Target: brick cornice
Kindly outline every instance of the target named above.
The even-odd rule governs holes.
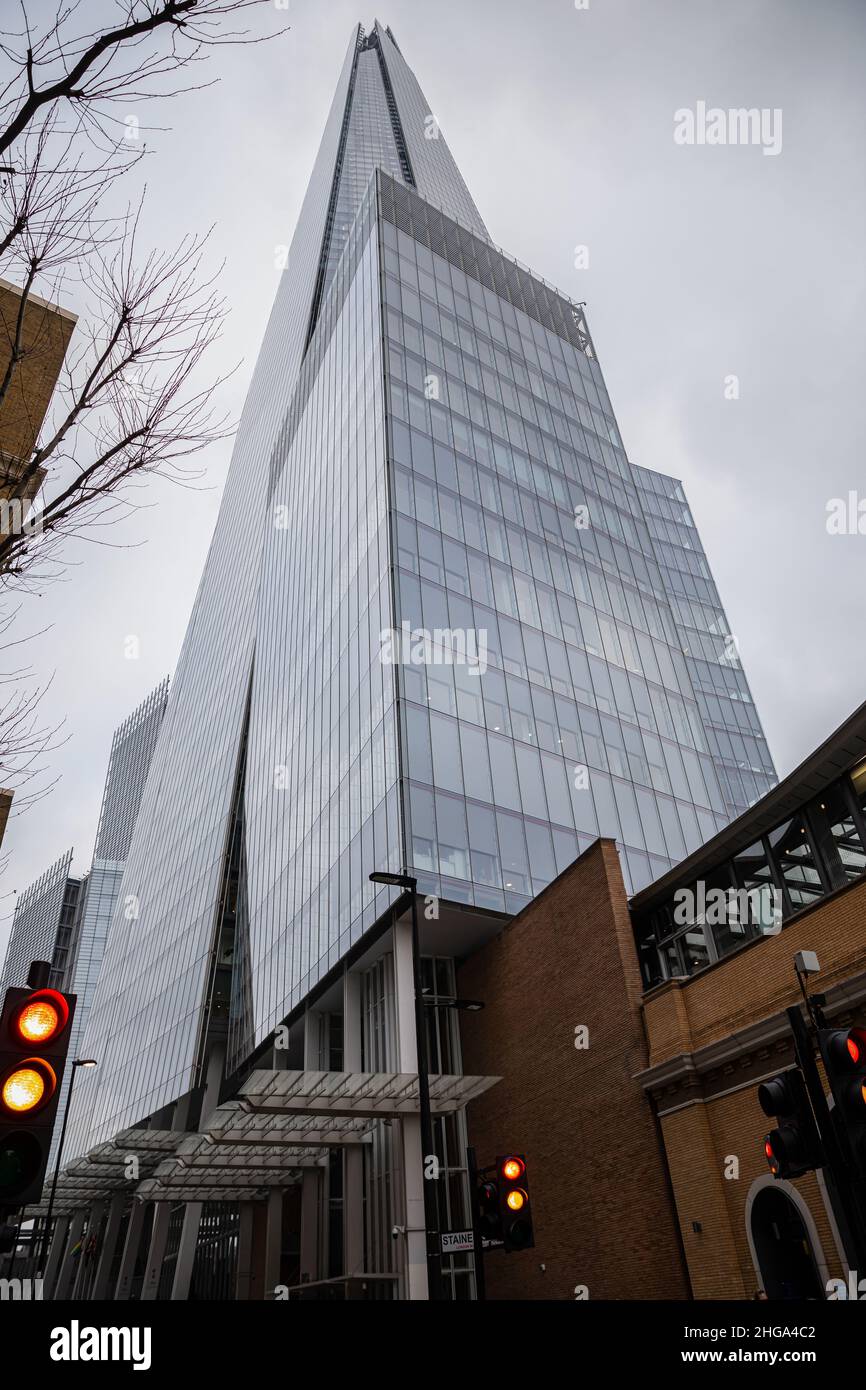
[[[693,1052],[679,1054],[637,1073],[634,1079],[647,1091],[655,1091],[685,1084],[692,1088],[697,1079],[737,1062],[750,1063],[758,1052],[774,1048],[789,1036],[789,1026],[783,1013],[776,1013],[759,1020]],[[826,991],[825,1011],[830,1018],[866,1006],[866,970]]]

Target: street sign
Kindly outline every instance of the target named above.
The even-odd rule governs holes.
[[[451,1254],[461,1252],[473,1252],[475,1247],[473,1230],[441,1232],[441,1246],[442,1254]]]

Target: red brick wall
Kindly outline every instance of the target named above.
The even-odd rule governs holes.
[[[574,1299],[576,1286],[586,1286],[590,1299],[682,1299],[690,1296],[669,1198],[657,1129],[644,1093],[632,1078],[648,1064],[640,1008],[641,987],[624,887],[614,843],[598,841],[504,930],[458,970],[459,993],[486,1001],[483,1013],[461,1015],[465,1073],[501,1075],[504,1079],[469,1108],[469,1136],[482,1166],[509,1149],[526,1154],[535,1229],[536,1249],[518,1253],[490,1252],[486,1258],[488,1298]],[[581,1024],[589,1029],[589,1049],[575,1049],[575,1028]]]

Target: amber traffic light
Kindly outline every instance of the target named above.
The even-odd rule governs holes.
[[[0,1014],[0,1215],[40,1199],[69,1044],[76,997],[48,988],[12,988],[7,991]]]
[[[526,1163],[523,1155],[510,1154],[498,1157],[496,1164],[501,1234],[506,1252],[534,1247],[534,1233]]]
[[[56,1074],[49,1064],[38,1058],[29,1058],[5,1074],[0,1092],[0,1104],[5,1112],[14,1115],[35,1113],[50,1101],[56,1090]]]

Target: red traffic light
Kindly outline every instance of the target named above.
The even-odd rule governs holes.
[[[852,1064],[858,1067],[866,1062],[866,1029],[859,1027],[854,1027],[849,1030],[846,1041],[847,1050]]]
[[[854,1027],[848,1030],[842,1029],[827,1029],[822,1032],[822,1049],[826,1065],[838,1067],[842,1071],[855,1069],[866,1064],[866,1028]]]
[[[503,1160],[501,1166],[501,1172],[503,1177],[509,1182],[516,1182],[525,1173],[525,1163],[519,1158],[515,1156],[510,1156]]]
[[[63,994],[53,989],[43,989],[32,993],[21,1001],[11,1014],[9,1027],[14,1041],[29,1048],[43,1046],[56,1040],[67,1026],[69,1019],[69,1006]]]

